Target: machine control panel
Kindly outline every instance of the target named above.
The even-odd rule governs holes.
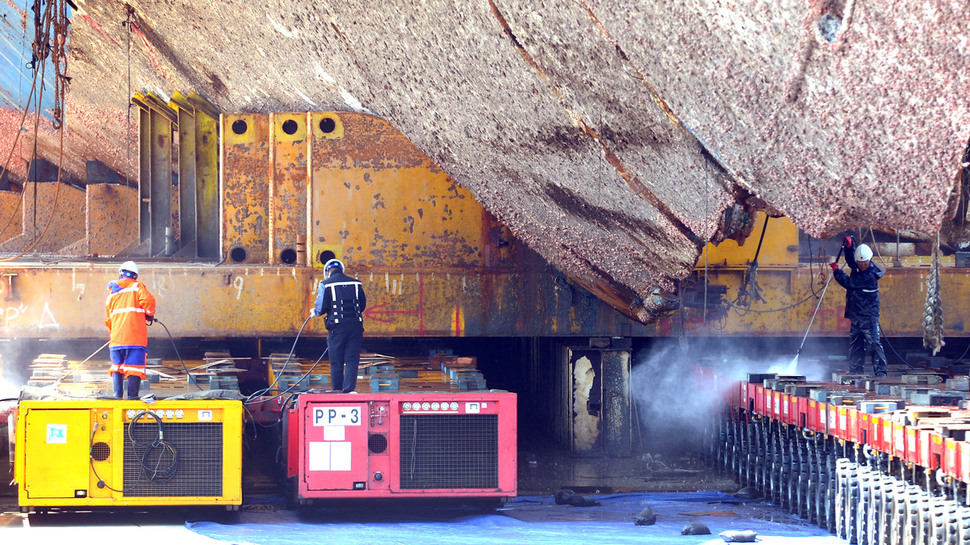
[[[423,400],[425,401],[406,401],[400,404],[402,414],[428,413],[435,414],[493,414],[497,409],[497,404],[479,400],[471,401]]]

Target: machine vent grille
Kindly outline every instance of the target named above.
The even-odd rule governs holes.
[[[498,487],[498,415],[405,415],[401,417],[400,438],[401,466],[400,487],[406,489],[463,488],[480,489],[493,489]]]
[[[169,449],[164,445],[152,445],[158,438],[158,426],[152,419],[137,422],[130,431],[127,425],[124,448],[124,495],[131,497],[200,496],[222,496],[223,458],[223,438],[222,423],[165,423],[163,440],[173,448]],[[135,438],[136,445],[132,445],[129,435]]]

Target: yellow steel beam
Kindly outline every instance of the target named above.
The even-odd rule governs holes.
[[[424,271],[434,268],[440,271],[475,268],[483,265],[485,233],[483,227],[487,213],[468,191],[460,186],[405,137],[385,120],[365,114],[330,114],[311,114],[311,124],[314,128],[311,144],[311,255],[315,266],[322,265],[320,258],[326,252],[332,252],[356,269],[399,269],[406,272]],[[342,138],[331,136],[339,131]]]
[[[186,102],[180,102],[181,106],[177,109],[178,121],[177,128],[179,137],[178,148],[178,170],[179,174],[178,193],[178,215],[180,248],[191,244],[197,240],[197,180],[196,159],[197,155],[196,136],[196,117],[194,108]],[[173,97],[174,102],[182,97]],[[190,255],[195,256],[194,250]]]
[[[269,116],[260,114],[224,114],[221,119],[222,153],[223,172],[221,181],[223,205],[223,255],[228,263],[269,263],[269,189],[271,177]]]
[[[764,212],[759,212],[754,220],[755,228],[742,246],[733,240],[726,240],[716,245],[708,243],[697,262],[698,270],[707,267],[747,267],[756,257],[760,267],[792,267],[798,265],[799,253],[799,245],[798,228],[786,217],[770,218],[766,225]],[[758,253],[759,241],[763,242]],[[762,231],[765,235],[762,241]]]
[[[155,105],[150,111],[148,131],[150,135],[149,148],[140,151],[149,154],[149,178],[139,180],[142,185],[148,184],[149,196],[150,231],[142,234],[144,238],[150,238],[150,255],[162,255],[166,248],[166,236],[175,234],[165,232],[173,227],[173,123],[169,112],[164,111]]]
[[[812,267],[805,265],[791,269],[761,269],[756,277],[765,302],[752,304],[749,309],[735,307],[729,308],[722,319],[703,314],[699,308],[688,308],[670,314],[655,326],[660,335],[678,335],[682,319],[685,334],[689,336],[722,335],[787,336],[801,337],[805,334],[831,271],[825,262]],[[887,336],[922,337],[922,323],[926,294],[924,285],[930,269],[925,266],[889,267],[880,282],[881,324]],[[941,267],[941,287],[944,310],[944,327],[946,336],[963,336],[967,335],[963,315],[956,310],[970,304],[970,277],[965,269]],[[845,290],[833,280],[829,283],[809,336],[847,336],[850,323],[844,316]],[[711,270],[708,274],[708,284],[728,286],[725,300],[734,301],[744,276],[741,270]]]
[[[592,297],[554,283],[540,265],[539,272],[497,273],[483,269],[460,271],[347,270],[362,281],[368,297],[368,308],[364,316],[367,337],[584,335],[641,334],[648,332]],[[140,278],[157,298],[157,317],[166,324],[174,337],[261,337],[295,335],[309,314],[316,296],[315,290],[323,275],[319,268],[233,265],[210,266],[139,261]],[[0,281],[0,338],[106,338],[103,307],[107,283],[117,277],[117,263],[63,263],[55,265],[0,264],[0,275],[13,275],[10,285]],[[320,336],[326,333],[321,319],[311,319],[302,335]],[[149,331],[152,338],[167,342],[166,330],[153,326]],[[509,258],[540,263],[534,256],[514,251]]]
[[[307,229],[307,184],[308,176],[307,113],[292,114],[271,114],[273,162],[272,169],[270,229],[270,262],[276,264],[293,264],[306,265],[305,244]],[[297,263],[297,253],[303,256],[303,262]],[[298,252],[298,246],[303,248]]]
[[[216,110],[192,93],[188,98],[195,108],[195,139],[196,151],[195,160],[196,182],[196,204],[197,256],[207,258],[218,258],[220,254],[220,223],[219,216],[220,204],[219,181],[219,116]]]
[[[177,112],[179,136],[179,214],[181,247],[191,245],[187,254],[185,250],[180,250],[181,254],[209,258],[219,258],[219,202],[218,177],[219,155],[218,110],[202,97],[191,92],[188,96],[176,91],[169,102]]]

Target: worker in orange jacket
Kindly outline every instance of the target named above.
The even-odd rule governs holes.
[[[119,267],[119,279],[108,283],[108,293],[105,305],[106,313],[105,323],[110,333],[110,356],[112,364],[110,370],[115,398],[123,398],[124,383],[127,379],[128,399],[137,399],[141,380],[146,379],[147,347],[147,326],[153,322],[156,309],[156,302],[154,297],[142,283],[137,281],[138,275],[138,266],[132,261],[127,261]]]

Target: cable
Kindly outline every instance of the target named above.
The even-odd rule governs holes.
[[[95,422],[92,432],[89,451],[89,459],[91,468],[98,481],[98,487],[104,487],[115,492],[123,493],[125,491],[116,489],[107,484],[104,479],[100,477],[94,464],[94,438],[98,428],[98,423]]]
[[[742,316],[748,313],[764,314],[769,313],[785,311],[799,306],[812,299],[817,298],[817,295],[810,295],[799,301],[787,306],[774,309],[762,310],[747,308],[742,312],[737,310],[734,304],[729,301],[725,301],[729,307],[735,310],[735,312]]]
[[[290,392],[308,376],[316,367],[327,353],[330,347],[327,347],[315,363],[296,381],[278,394],[264,399],[256,400],[260,403],[281,397]],[[252,399],[262,392],[264,393],[274,388],[270,387],[254,393],[250,395],[244,403],[244,406],[248,404],[255,403]]]
[[[903,363],[912,369],[916,369],[919,367],[912,364],[905,360],[905,358],[898,353],[889,341],[889,337],[885,333],[881,325],[879,327],[881,336],[884,341],[889,348],[896,357]]]
[[[156,322],[160,324],[164,328],[170,339],[172,343],[173,347],[182,367],[186,374],[186,380],[189,381],[189,372],[182,359],[179,352],[176,344],[173,337],[165,324],[161,321],[153,317],[152,322],[149,322],[149,324]],[[199,390],[203,390],[197,382],[195,384]]]
[[[179,454],[176,448],[170,443],[164,440],[164,433],[162,420],[157,414],[144,410],[139,410],[129,423],[127,429],[127,436],[136,455],[139,444],[134,435],[133,429],[136,423],[145,415],[151,416],[156,422],[158,432],[157,436],[139,457],[141,468],[138,481],[126,490],[131,490],[140,480],[142,476],[147,477],[149,481],[155,484],[164,484],[171,480],[177,473],[180,461]],[[165,469],[160,471],[163,459],[165,459],[167,453],[171,457],[171,461]],[[153,453],[157,458],[152,460]]]
[[[313,316],[311,313],[304,321],[299,330],[282,368],[275,375],[274,382],[266,388],[254,392],[247,397],[246,404],[250,403],[253,398],[261,396],[267,392],[273,390],[278,383],[280,375],[285,371],[294,352],[297,343],[306,325]]]

